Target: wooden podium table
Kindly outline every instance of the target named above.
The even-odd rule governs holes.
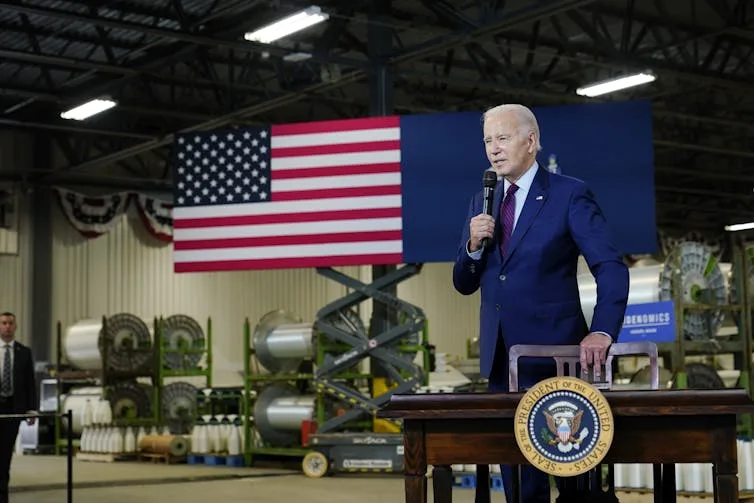
[[[611,447],[603,463],[655,463],[655,502],[675,502],[675,463],[713,463],[714,502],[733,503],[738,501],[736,414],[754,412],[754,404],[743,389],[714,390],[603,391],[611,407],[615,423],[615,432]],[[378,417],[404,420],[404,463],[406,503],[427,503],[427,464],[434,465],[433,485],[435,502],[451,503],[452,489],[451,464],[526,464],[513,435],[513,415],[523,393],[471,393],[467,394],[435,394],[397,395],[379,412]],[[477,502],[486,498],[489,502],[489,488],[477,491]]]

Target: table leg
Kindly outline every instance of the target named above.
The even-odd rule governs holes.
[[[489,465],[476,465],[476,470],[475,503],[491,503],[490,486],[490,474]]]
[[[662,475],[660,487],[655,486],[655,491],[659,491],[662,496],[662,503],[676,503],[676,491],[675,468],[675,463],[666,464],[668,463],[662,465]]]
[[[654,503],[663,503],[663,494],[662,490],[663,486],[662,469],[662,465],[655,463],[653,466],[653,497]]]
[[[427,481],[425,475],[413,475],[405,474],[404,478],[405,482],[405,491],[406,503],[427,503]]]
[[[451,466],[447,465],[433,466],[433,483],[434,503],[452,503],[452,478],[453,476]]]
[[[424,427],[423,423],[419,421],[404,420],[404,469],[405,503],[427,503],[427,480],[426,476],[427,468],[427,458]]]
[[[720,427],[714,434],[713,439],[715,448],[714,452],[713,491],[715,503],[738,503],[737,449],[735,416],[733,417],[725,427]]]
[[[714,496],[713,502],[717,503],[736,503],[739,501],[738,496],[738,484],[737,469],[735,464],[727,463],[715,464],[714,476],[713,474],[714,482],[713,486]]]

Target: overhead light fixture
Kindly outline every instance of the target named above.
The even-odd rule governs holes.
[[[297,52],[293,53],[290,53],[282,57],[284,61],[293,63],[298,62],[304,61],[312,58],[312,54],[305,52]]]
[[[747,223],[727,225],[723,228],[727,231],[732,232],[754,229],[754,222],[749,222]]]
[[[304,10],[291,15],[255,31],[244,34],[244,38],[249,41],[263,43],[269,43],[310,27],[329,19],[329,15],[322,12],[321,8],[317,6],[312,6]]]
[[[84,120],[116,106],[116,102],[109,99],[95,99],[61,113],[59,117],[69,120]]]
[[[652,82],[657,79],[653,74],[643,72],[636,74],[630,75],[608,80],[576,89],[576,93],[581,96],[594,97],[641,85]]]

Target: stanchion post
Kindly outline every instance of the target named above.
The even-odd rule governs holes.
[[[72,415],[74,414],[70,408],[65,414],[67,422],[66,435],[67,449],[67,482],[66,480],[67,503],[73,503],[73,434],[72,430],[73,420]]]

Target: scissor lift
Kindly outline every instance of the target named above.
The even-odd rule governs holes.
[[[343,402],[349,407],[345,412],[330,418],[317,426],[317,432],[309,436],[309,447],[313,450],[303,459],[303,469],[308,476],[319,477],[337,471],[362,471],[401,472],[403,465],[403,442],[401,433],[347,432],[340,431],[346,424],[364,417],[374,417],[378,410],[389,401],[392,395],[412,392],[424,384],[426,370],[412,361],[426,326],[426,316],[421,309],[384,291],[418,274],[422,264],[407,264],[367,284],[331,268],[317,268],[318,273],[346,287],[352,291],[343,297],[330,303],[318,311],[316,319],[317,329],[326,339],[347,345],[346,351],[335,355],[327,355],[315,372],[314,383],[319,392]],[[382,303],[397,312],[398,324],[379,334],[369,334],[361,330],[345,331],[343,325],[336,323],[338,315],[371,298]],[[376,397],[360,392],[339,379],[339,375],[365,358],[376,360],[395,386]],[[401,423],[393,421],[397,427]]]

